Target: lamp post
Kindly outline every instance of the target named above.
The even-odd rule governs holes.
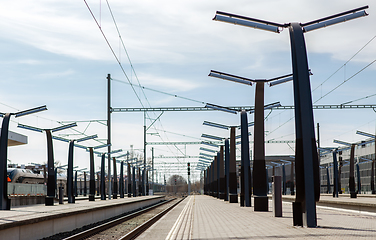
[[[77,126],[76,122],[71,124],[61,126],[51,129],[43,129],[35,127],[22,124],[19,123],[17,127],[37,132],[41,132],[41,134],[44,130],[46,134],[47,144],[47,159],[48,171],[47,190],[47,194],[45,198],[45,205],[48,206],[53,206],[54,204],[55,193],[56,187],[56,178],[54,168],[54,156],[53,149],[52,132],[55,132],[63,130]]]
[[[99,137],[96,135],[91,135],[93,136],[88,136],[78,139],[73,139],[71,140],[59,137],[53,136],[52,137],[53,139],[69,143],[68,158],[67,182],[67,184],[68,203],[75,203],[74,189],[73,182],[73,168],[74,148],[75,146],[81,148],[87,149],[87,147],[73,143],[76,142],[74,141],[79,142],[85,141]]]
[[[254,83],[256,83],[255,105],[254,114],[255,114],[254,119],[254,149],[253,172],[253,180],[254,206],[254,211],[268,211],[268,203],[267,190],[265,164],[265,148],[264,125],[264,110],[274,108],[272,107],[280,106],[279,102],[264,106],[264,86],[266,82],[274,83],[273,85],[279,84],[283,82],[287,82],[292,80],[292,74],[282,76],[270,79],[253,79],[241,77],[234,75],[217,71],[211,70],[209,76],[244,84],[250,86]]]
[[[331,25],[367,15],[367,13],[363,10],[369,7],[367,6],[355,9],[306,23],[296,23],[280,24],[218,11],[213,20],[221,21],[264,30],[279,33],[281,28],[289,28],[292,59],[294,89],[296,142],[296,156],[295,169],[297,186],[296,187],[296,199],[293,205],[293,215],[294,225],[313,227],[317,227],[316,203],[319,199],[320,193],[320,184],[318,159],[316,145],[311,143],[316,143],[314,129],[311,91],[310,87],[308,63],[304,37],[304,33]]]
[[[14,114],[16,118],[30,114],[42,111],[47,110],[47,106],[42,106],[40,107],[34,108],[14,113],[0,113],[3,118],[1,131],[0,144],[0,196],[0,210],[10,210],[11,204],[7,194],[7,183],[8,185],[7,176],[7,157],[8,139],[9,125],[10,117]]]
[[[108,145],[110,144],[102,144],[104,145],[100,145],[92,147],[89,147],[85,150],[90,152],[90,177],[89,196],[89,201],[95,201],[95,170],[94,157],[94,153],[99,155],[102,156],[100,152],[93,151],[95,150],[93,149],[97,149],[110,146]],[[104,175],[101,175],[101,179],[104,178]],[[103,165],[101,168],[103,167],[104,169],[104,162]],[[99,187],[98,189],[98,195],[99,193]]]
[[[356,144],[353,144],[337,140],[333,140],[334,143],[343,144],[341,145],[349,146],[350,148],[350,162],[349,179],[349,183],[350,197],[353,198],[357,198],[357,194],[355,190],[355,181],[354,166],[354,162],[355,148]],[[343,152],[343,149],[342,150]]]

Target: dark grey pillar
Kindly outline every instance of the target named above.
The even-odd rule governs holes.
[[[344,193],[342,191],[342,169],[343,165],[342,154],[341,156],[342,152],[341,150],[339,153],[339,157],[338,161],[339,159],[338,175],[338,188],[339,186],[338,190],[339,194],[340,194]]]
[[[133,194],[133,198],[134,197],[138,196],[135,194],[137,194],[136,191],[136,179],[135,175],[136,171],[135,167],[132,167],[132,180],[133,192],[132,190]]]
[[[6,113],[3,118],[1,131],[0,144],[0,195],[1,193],[0,202],[0,206],[1,210],[10,210],[11,206],[11,201],[8,197],[7,186],[8,186],[7,175],[7,154],[8,140],[8,136],[9,122],[11,114],[10,113]]]
[[[78,192],[77,177],[77,171],[75,171],[74,187],[74,196],[77,197],[78,196]]]
[[[374,182],[375,176],[374,178],[375,174],[374,175],[375,171],[375,159],[373,159],[371,165],[371,182],[370,180],[372,194],[376,194],[375,185],[375,180]],[[376,147],[376,142],[375,144],[375,149]],[[375,152],[376,154],[376,151]],[[376,159],[376,156],[375,157]]]
[[[90,160],[90,173],[89,190],[89,201],[95,201],[95,172],[94,157],[93,148],[91,147],[89,148]]]
[[[97,172],[96,188],[97,193],[96,194],[98,197],[100,193],[100,181],[99,172]]]
[[[330,192],[330,180],[329,169],[330,168],[326,167],[327,181],[327,194],[331,193]]]
[[[241,156],[243,167],[242,166],[243,172],[242,190],[244,190],[244,205],[247,207],[251,207],[251,196],[250,179],[250,161],[249,142],[248,127],[247,112],[243,110],[241,113]],[[263,175],[265,175],[265,165],[262,169]],[[259,211],[263,209],[257,208],[256,210],[256,205],[255,206],[254,211]],[[263,185],[265,185],[265,176],[262,180],[264,181]],[[253,167],[255,173],[255,163]],[[254,199],[255,203],[256,203],[256,199],[254,196]]]
[[[229,201],[229,178],[229,170],[230,154],[230,150],[229,141],[226,137],[225,142],[225,201]]]
[[[333,189],[333,197],[338,197],[338,189],[339,191],[338,184],[338,176],[339,176],[338,172],[337,155],[336,157],[337,150],[336,150],[332,152],[333,158]]]
[[[295,161],[296,187],[296,203],[293,208],[293,212],[294,225],[303,225],[309,227],[317,227],[316,204],[320,196],[320,189],[319,168],[314,128],[311,91],[310,86],[309,71],[304,37],[302,28],[299,23],[291,23],[289,27],[292,59],[293,77],[294,92],[295,114],[296,151]]]
[[[101,185],[100,183],[101,191],[101,200],[106,200],[105,182],[105,153],[103,153],[101,157]]]
[[[68,199],[68,203],[75,203],[74,185],[73,178],[73,162],[74,144],[74,140],[71,140],[69,143],[68,161],[67,180],[67,189]]]
[[[54,164],[53,145],[51,131],[49,130],[45,130],[47,138],[47,143],[48,167],[48,173],[47,190],[47,194],[45,198],[45,206],[53,206],[54,204],[55,193],[56,187],[56,177],[54,168]]]
[[[86,172],[84,172],[84,187],[83,196],[86,196],[87,194],[87,183]]]
[[[359,164],[360,163],[356,164],[357,174],[357,182],[358,188],[357,193],[360,194],[361,194],[361,182],[360,173]]]
[[[285,164],[282,164],[282,194],[285,195],[286,195],[286,177]]]
[[[219,159],[218,158],[219,170],[219,198],[221,199],[225,199],[225,183],[226,185],[224,170],[224,146],[220,146]]]
[[[350,155],[350,164],[349,179],[349,183],[350,197],[353,198],[357,198],[357,194],[355,188],[355,181],[354,166],[354,162],[355,148],[356,144],[352,144],[351,146]]]
[[[268,199],[266,189],[267,189],[266,184],[265,161],[265,142],[264,119],[264,82],[257,82],[256,85],[255,101],[254,124],[254,146],[253,150],[254,154],[253,167],[253,184],[254,206],[254,211],[268,211]]]
[[[236,163],[236,151],[235,136],[235,132],[236,128],[235,127],[231,127],[230,134],[230,151],[229,170],[229,202],[232,203],[238,203],[237,183]]]
[[[138,179],[139,177],[138,181],[139,179],[138,184],[138,196],[142,196],[142,191],[143,193],[142,188],[142,177],[141,170],[142,169],[138,168]]]
[[[117,199],[118,191],[118,184],[117,175],[116,160],[114,156],[113,158],[113,183],[114,181],[113,188],[113,198],[116,199]]]
[[[149,187],[148,174],[148,170],[144,170],[146,182],[145,186],[146,184],[146,190],[145,191],[146,195],[149,195]]]
[[[214,166],[215,186],[214,185],[215,191],[215,197],[218,198],[219,198],[219,171],[220,173],[219,169],[218,158],[219,153],[218,151],[217,156],[214,157]]]
[[[121,164],[120,167],[120,175],[119,184],[120,194],[120,198],[124,198],[124,183],[123,170],[123,166],[124,162],[123,161],[119,164]]]
[[[132,181],[131,168],[130,163],[127,163],[127,175],[128,187],[127,191],[128,189],[128,197],[131,197],[132,195]]]
[[[294,163],[295,162],[291,161],[291,171],[290,171],[291,173],[290,178],[291,176],[290,183],[290,189],[291,195],[295,195],[294,184],[295,186],[294,177]]]

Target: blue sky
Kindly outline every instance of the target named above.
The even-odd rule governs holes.
[[[310,32],[305,35],[310,67],[314,75],[311,79],[313,102],[376,59],[376,40],[373,41],[335,74],[329,77],[376,35],[375,27],[376,13],[374,1],[343,1],[339,0],[319,1],[298,0],[260,1],[168,1],[121,1],[109,0],[120,33],[141,85],[146,87],[196,100],[190,101],[144,90],[148,103],[139,88],[135,88],[143,105],[154,107],[185,106],[203,106],[202,101],[225,106],[254,105],[254,88],[213,78],[207,76],[211,69],[251,78],[270,78],[291,73],[291,63],[289,37],[286,29],[279,34],[213,21],[216,10],[282,23],[297,21],[306,22],[369,4],[369,16]],[[0,11],[2,33],[0,37],[1,49],[0,60],[2,67],[0,95],[0,112],[10,112],[45,105],[50,110],[34,115],[12,120],[9,130],[27,135],[30,141],[27,145],[9,148],[8,158],[14,163],[45,162],[47,154],[44,135],[17,128],[17,122],[44,128],[51,128],[59,125],[56,121],[106,120],[106,77],[109,72],[114,79],[127,81],[86,6],[84,1],[3,1]],[[159,132],[160,137],[148,135],[148,141],[198,141],[202,133],[227,137],[228,132],[201,125],[204,120],[230,125],[239,125],[239,116],[221,112],[165,112],[150,133]],[[361,136],[355,135],[355,131],[375,132],[376,116],[372,109],[358,110],[315,110],[315,123],[320,122],[321,146],[334,146],[333,138],[351,142],[361,140]],[[143,113],[112,113],[113,125],[112,135],[113,149],[130,150],[130,144],[136,149],[143,149]],[[373,64],[331,93],[315,104],[339,104],[374,94],[376,65]],[[105,1],[86,0],[119,59],[130,81],[137,84]],[[285,140],[294,140],[294,120],[287,121],[294,116],[294,111],[272,111],[266,122],[266,139]],[[112,85],[112,107],[141,107],[142,105],[129,85],[113,80]],[[265,104],[280,101],[282,105],[293,105],[292,82],[265,89]],[[174,156],[184,154],[198,156],[199,145],[173,147],[155,146],[155,155]],[[89,135],[97,133],[100,139],[106,139],[106,127],[97,123],[79,123],[77,130]],[[295,153],[287,144],[267,144],[266,155]],[[55,159],[65,164],[67,159],[68,144],[54,141]],[[82,167],[88,167],[89,154],[80,149],[75,149],[75,162]],[[372,97],[353,104],[373,104],[376,97]],[[88,146],[99,145],[92,140],[84,143]],[[149,118],[155,118],[160,113],[150,113]],[[173,159],[157,159],[157,161],[178,161]],[[72,130],[60,133],[78,134]],[[151,154],[149,146],[146,154]],[[71,134],[70,138],[80,137]],[[254,118],[248,115],[250,122]]]

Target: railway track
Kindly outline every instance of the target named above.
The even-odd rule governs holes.
[[[66,240],[70,240],[87,239],[91,240],[106,239],[117,239],[126,240],[135,238],[147,229],[168,212],[181,202],[184,198],[177,199],[175,198],[157,204],[152,206],[127,215],[118,218],[91,228],[80,232],[68,237],[62,239]]]

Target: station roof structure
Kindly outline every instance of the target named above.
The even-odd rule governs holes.
[[[10,131],[8,133],[8,146],[14,146],[27,144],[28,140],[27,136],[17,133]],[[0,130],[0,137],[1,135],[1,128]]]

